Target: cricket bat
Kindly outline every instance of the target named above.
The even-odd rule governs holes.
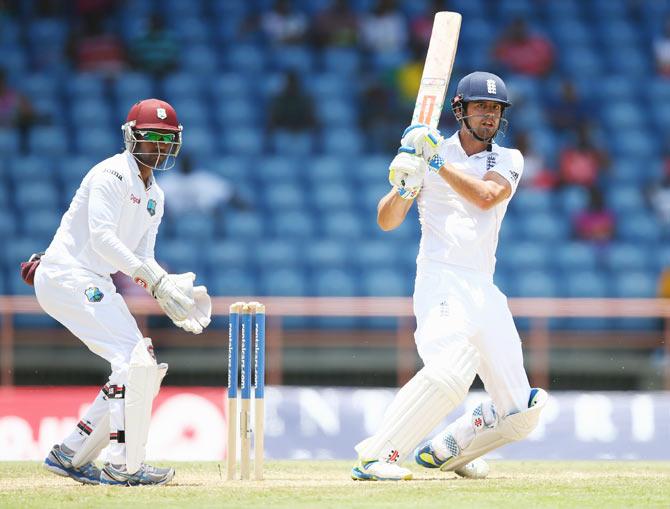
[[[462,16],[457,12],[441,11],[435,14],[433,27],[412,120],[412,124],[420,123],[428,125],[433,128],[437,128],[443,107],[446,93],[451,75],[457,48]]]

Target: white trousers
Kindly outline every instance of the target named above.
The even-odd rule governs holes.
[[[440,263],[423,261],[418,265],[413,304],[417,323],[415,339],[419,355],[425,364],[438,355],[451,341],[466,340],[476,347],[480,356],[480,364],[477,372],[500,415],[504,415],[527,408],[530,387],[523,363],[521,342],[504,294],[496,287],[488,276]]]
[[[135,320],[109,277],[103,277],[86,270],[45,264],[41,263],[36,272],[35,279],[35,290],[38,301],[44,311],[62,324],[84,343],[91,351],[108,361],[112,367],[108,385],[114,389],[123,387],[127,384],[129,363],[131,353],[136,344],[144,339]],[[113,438],[117,436],[118,431],[125,431],[125,418],[124,400],[117,395],[108,399],[99,394],[83,420],[93,428],[104,414],[105,404],[110,414],[110,426]],[[117,441],[110,444],[108,461],[115,464],[125,464],[125,445]],[[72,434],[66,445],[82,445],[77,441],[71,440]]]

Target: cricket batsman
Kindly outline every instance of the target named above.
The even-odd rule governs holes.
[[[43,310],[64,325],[92,351],[111,363],[111,375],[84,416],[70,435],[50,451],[44,464],[48,470],[86,484],[135,485],[162,485],[174,478],[174,468],[155,468],[144,463],[152,404],[167,370],[167,364],[157,364],[151,340],[143,336],[120,294],[117,293],[109,274],[122,271],[155,298],[166,315],[180,328],[198,335],[211,321],[211,300],[204,285],[194,287],[195,273],[169,274],[154,260],[154,247],[164,208],[164,195],[154,178],[154,170],[167,170],[173,166],[182,144],[182,128],[171,105],[159,99],[148,99],[135,103],[122,127],[125,151],[102,161],[87,173],[75,195],[49,247],[41,257],[33,255],[28,263],[22,264],[22,275],[29,284],[34,283],[37,298]],[[107,461],[101,471],[93,464],[101,450],[109,444]]]
[[[388,409],[377,432],[355,446],[360,461],[351,472],[354,480],[400,480],[413,478],[411,471],[399,465],[415,447],[414,458],[420,466],[455,472],[461,476],[479,478],[487,476],[488,466],[480,457],[491,450],[525,437],[535,428],[548,396],[543,389],[531,389],[523,364],[521,342],[504,295],[493,283],[498,235],[508,204],[516,190],[523,171],[523,157],[519,151],[501,147],[494,142],[496,135],[507,128],[504,110],[511,105],[504,82],[495,74],[476,71],[464,77],[458,84],[451,108],[461,128],[445,140],[438,131],[422,124],[412,125],[404,131],[398,155],[391,161],[389,179],[394,188],[379,201],[378,224],[384,231],[393,230],[402,224],[415,199],[418,203],[422,234],[419,248],[413,304],[417,323],[415,342],[424,366],[398,393]],[[421,441],[464,400],[477,373],[481,379],[489,397],[421,446]]]

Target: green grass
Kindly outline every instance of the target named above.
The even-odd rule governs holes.
[[[216,507],[289,509],[310,508],[409,508],[512,507],[516,509],[546,507],[556,508],[670,507],[670,462],[536,462],[492,461],[490,477],[480,481],[460,479],[452,474],[429,471],[416,467],[414,481],[394,482],[353,482],[349,477],[351,463],[338,461],[273,461],[266,464],[266,480],[261,482],[225,481],[224,465],[215,462],[175,463],[177,474],[172,483],[165,486],[132,488],[85,486],[47,472],[37,462],[0,462],[0,508],[65,508],[94,507],[136,509],[141,507],[170,508],[195,508]]]

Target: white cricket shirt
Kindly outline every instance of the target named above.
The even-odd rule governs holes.
[[[125,151],[100,162],[87,173],[62,219],[59,227],[43,258],[43,262],[54,265],[87,269],[97,274],[106,276],[119,270],[130,275],[148,259],[154,257],[155,240],[164,209],[164,195],[152,176],[146,189],[134,157],[129,152]]]
[[[428,172],[418,199],[418,207],[422,232],[417,264],[423,261],[434,261],[465,268],[489,275],[493,274],[496,260],[495,256],[501,224],[511,197],[488,210],[482,210],[457,193],[436,173]],[[457,132],[445,141],[440,148],[440,154],[444,159],[465,173],[480,179],[489,171],[495,171],[511,183],[513,196],[523,171],[523,156],[518,150],[505,148],[493,143],[491,151],[484,151],[468,157],[463,149]]]

